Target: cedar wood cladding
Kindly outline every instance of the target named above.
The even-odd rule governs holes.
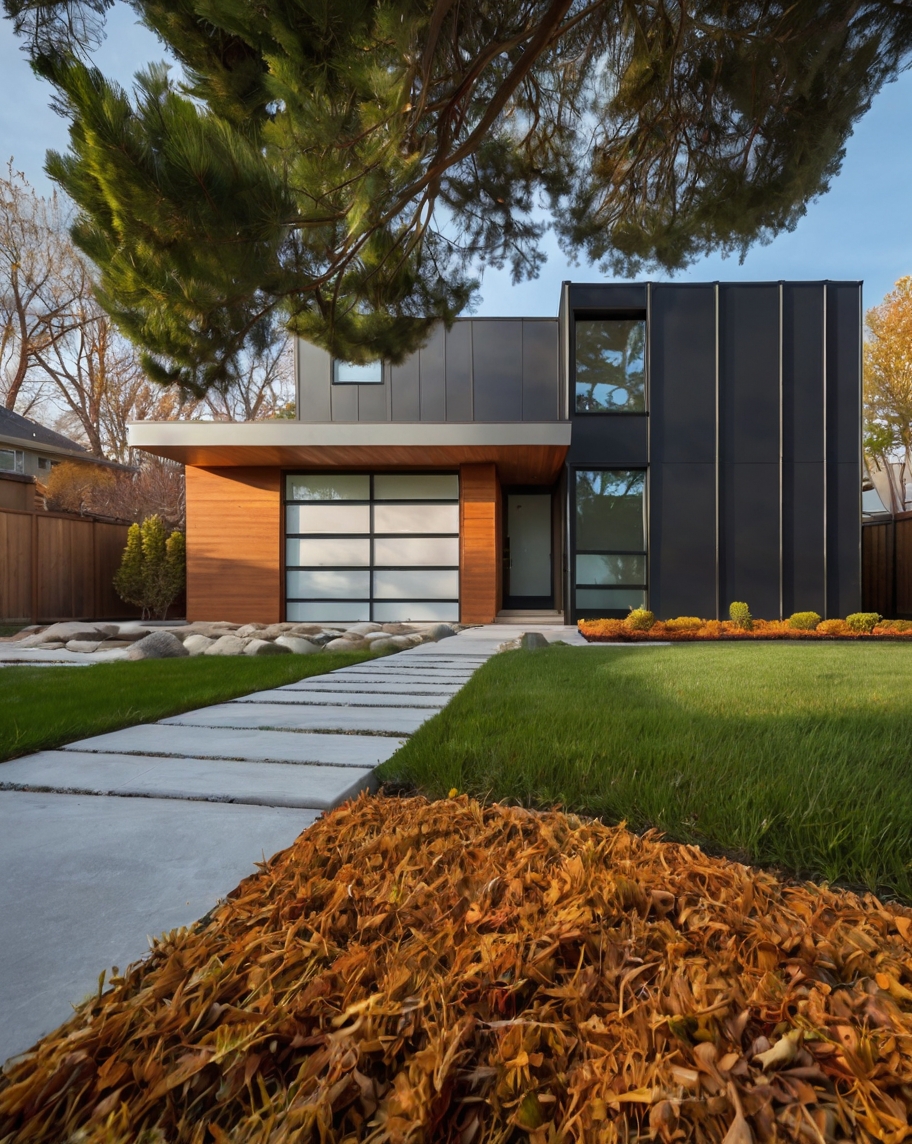
[[[500,507],[497,471],[495,464],[463,465],[460,470],[461,542],[460,577],[461,623],[491,623],[501,606],[500,527]]]
[[[187,619],[192,620],[225,620],[238,623],[257,622],[269,624],[282,620],[281,547],[282,502],[280,469],[263,467],[186,468],[187,532],[192,539],[187,556]]]

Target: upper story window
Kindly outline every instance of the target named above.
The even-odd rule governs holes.
[[[575,387],[575,412],[580,413],[646,412],[646,378],[645,361],[646,319],[597,318],[576,320]]]
[[[332,373],[333,384],[383,384],[383,362],[379,360],[360,365],[333,358]]]
[[[7,449],[0,449],[0,471],[24,474],[24,452],[19,450]]]

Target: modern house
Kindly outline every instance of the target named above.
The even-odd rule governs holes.
[[[188,616],[246,621],[437,620],[488,622],[511,611],[580,617],[621,615],[644,603],[660,616],[725,616],[730,600],[746,600],[755,614],[771,618],[804,609],[841,617],[861,606],[861,283],[853,282],[567,284],[561,289],[558,318],[464,319],[434,332],[425,346],[398,365],[351,366],[304,342],[297,344],[297,420],[256,423],[136,423],[131,428],[131,444],[187,464]]]

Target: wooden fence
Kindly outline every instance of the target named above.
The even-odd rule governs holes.
[[[128,525],[49,512],[0,509],[0,622],[38,623],[72,619],[112,619],[138,616],[138,610],[124,603],[115,592],[112,582],[126,543]]]
[[[891,519],[864,522],[862,528],[862,604],[865,611],[877,612],[888,618],[912,619],[912,513],[902,513]]]

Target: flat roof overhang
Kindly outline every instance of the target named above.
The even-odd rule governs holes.
[[[129,425],[129,445],[197,468],[271,466],[286,468],[336,469],[341,467],[387,469],[453,468],[468,463],[496,463],[501,481],[510,484],[553,484],[562,469],[571,440],[570,422],[449,423],[431,422],[392,423],[340,422],[312,423],[289,421],[247,422],[172,422],[134,422]]]

